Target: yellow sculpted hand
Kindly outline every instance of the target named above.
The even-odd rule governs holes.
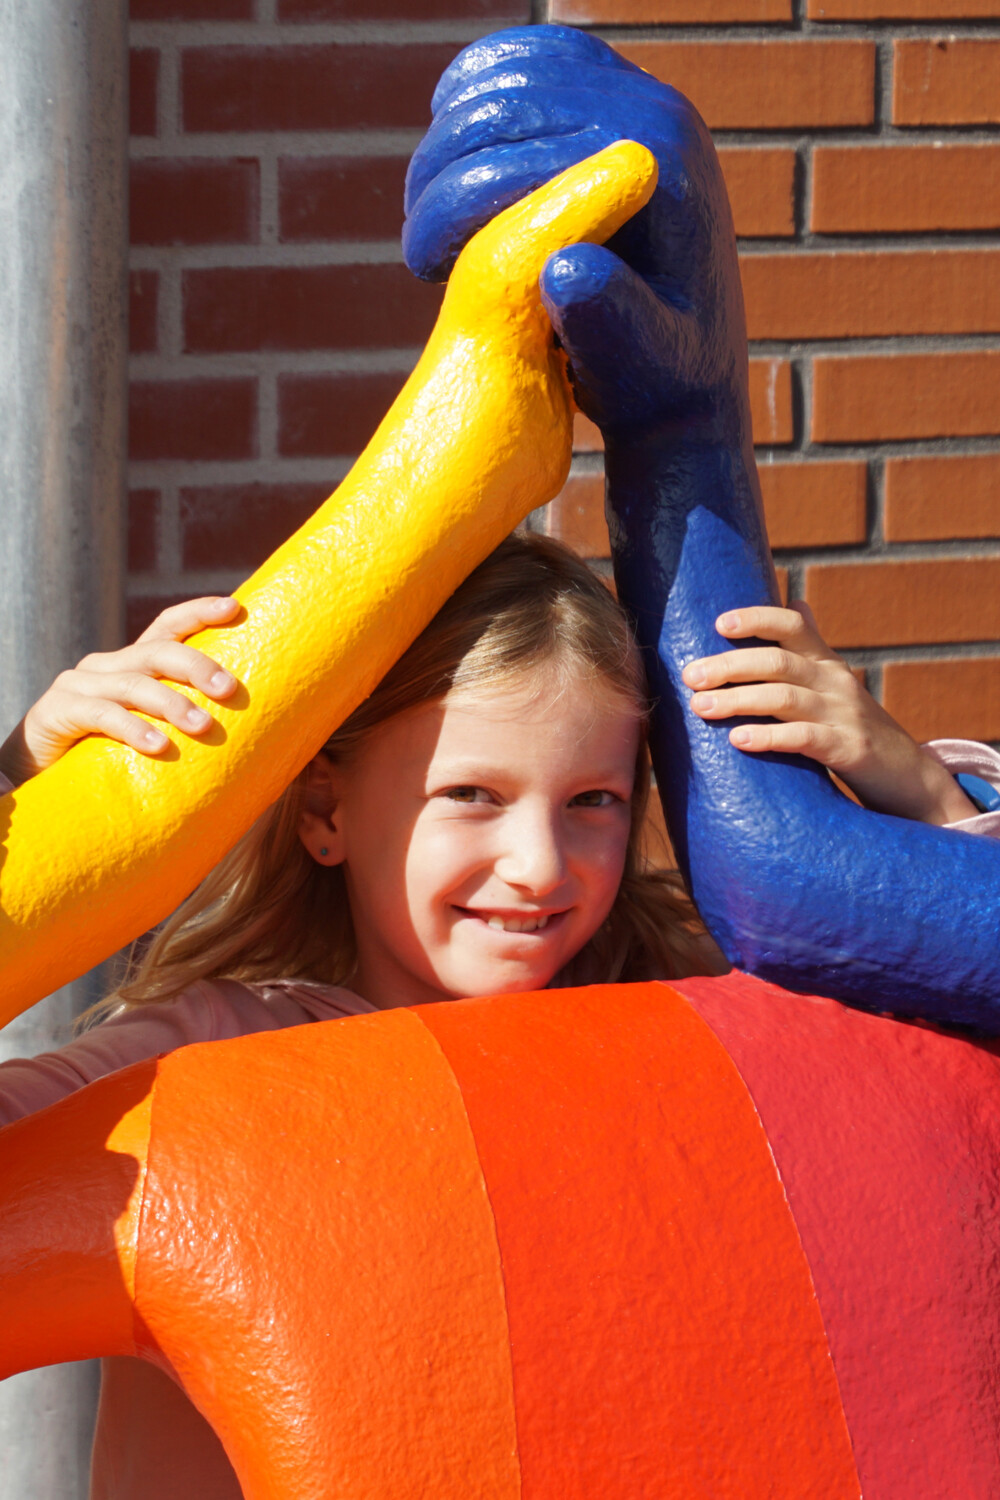
[[[534,508],[555,496],[566,478],[571,450],[571,397],[538,290],[539,274],[549,254],[578,241],[602,242],[648,201],[656,183],[656,161],[645,147],[623,140],[569,170],[500,215],[471,240],[453,270],[438,322],[418,365],[361,458],[333,496],[237,593],[245,612],[234,626],[200,632],[191,642],[229,668],[244,686],[229,700],[208,705],[219,723],[201,740],[181,739],[156,761],[102,738],[85,739],[54,765],[0,801],[0,1024],[99,961],[167,915],[227,851],[378,681],[471,570]]]

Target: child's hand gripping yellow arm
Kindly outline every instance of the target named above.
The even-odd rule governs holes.
[[[246,614],[236,626],[202,632],[191,640],[229,668],[244,686],[232,699],[210,706],[219,724],[201,740],[182,739],[155,762],[108,740],[92,738],[0,802],[0,1024],[99,961],[168,914],[226,852],[372,688],[469,572],[533,509],[555,495],[566,478],[571,450],[571,397],[537,285],[548,255],[577,241],[603,242],[648,200],[656,183],[656,160],[643,146],[623,140],[566,172],[496,218],[469,243],[454,269],[435,330],[415,371],[359,461],[335,494],[238,592]]]

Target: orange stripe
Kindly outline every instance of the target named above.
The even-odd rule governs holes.
[[[635,1500],[636,1496],[790,1497],[841,1500],[860,1495],[851,1447],[811,1277],[760,1120],[729,1054],[683,998],[663,984],[552,992],[421,1008],[420,1017],[439,1039],[461,1085],[495,1214],[507,1292],[524,1500]]]
[[[194,1401],[219,1433],[249,1500],[330,1500],[467,1500],[472,1494],[514,1500],[519,1494],[508,1328],[495,1228],[461,1095],[437,1044],[413,1013],[396,1011],[179,1050],[160,1063],[137,1270],[137,1307]]]
[[[10,1125],[0,1133],[0,1378],[27,1368],[109,1354],[134,1354],[133,1315],[127,1267],[127,1220],[140,1192],[144,1138],[140,1116],[157,1074],[155,1060],[117,1072],[39,1112]]]

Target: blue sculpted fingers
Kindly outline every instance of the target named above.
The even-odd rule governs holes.
[[[649,286],[606,246],[579,244],[551,256],[540,280],[543,301],[569,361],[577,402],[586,414],[608,426],[623,429],[636,424],[648,429],[654,423],[665,402],[689,415],[704,405],[704,394],[687,381],[697,330],[689,314],[656,296]],[[663,369],[667,364],[672,372],[672,390],[664,392]]]
[[[567,28],[539,26],[502,33],[466,48],[447,72],[435,96],[435,120],[412,160],[407,181],[404,256],[412,271],[429,281],[445,279],[462,244],[494,214],[562,170],[618,138],[638,139],[656,154],[661,178],[651,204],[636,218],[619,250],[643,275],[661,272],[670,249],[669,221],[688,190],[690,159],[704,149],[708,136],[690,105],[674,90],[626,62],[603,42]],[[673,250],[690,244],[692,235],[673,232]]]
[[[422,191],[418,211],[408,217],[403,228],[403,253],[407,266],[424,280],[446,280],[463,245],[501,210],[542,185],[563,170],[612,143],[612,137],[592,125],[575,134],[527,141],[497,149],[479,151],[460,158],[440,171]]]
[[[500,92],[478,95],[437,116],[411,160],[407,175],[404,206],[408,215],[414,212],[425,189],[440,172],[476,152],[557,137],[566,137],[595,126],[614,129],[613,140],[621,136],[615,124],[603,118],[595,122],[593,111],[587,110],[582,92],[566,83],[539,88],[533,82],[507,83]]]
[[[640,74],[640,69],[629,63],[605,43],[587,33],[568,27],[548,25],[515,27],[492,34],[471,44],[461,52],[443,73],[432,98],[432,111],[436,114],[447,105],[452,96],[483,72],[522,61],[546,58],[614,68]]]
[[[516,67],[498,68],[480,74],[437,112],[409,167],[405,205],[410,213],[423,190],[437,173],[474,150],[553,135],[565,135],[595,124],[615,131],[615,138],[642,125],[645,134],[660,137],[666,127],[661,112],[687,108],[679,94],[645,74],[620,75],[589,65],[542,58]]]

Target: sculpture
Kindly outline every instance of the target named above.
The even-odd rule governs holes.
[[[996,1277],[1000,1136],[994,1103],[1000,1065],[991,1051],[734,976],[664,985],[605,986],[400,1010],[189,1048],[111,1076],[5,1131],[0,1166],[2,1371],[98,1353],[137,1353],[172,1371],[222,1438],[248,1500],[448,1495],[626,1497],[699,1493],[881,1500],[985,1500],[1000,1484]]]

